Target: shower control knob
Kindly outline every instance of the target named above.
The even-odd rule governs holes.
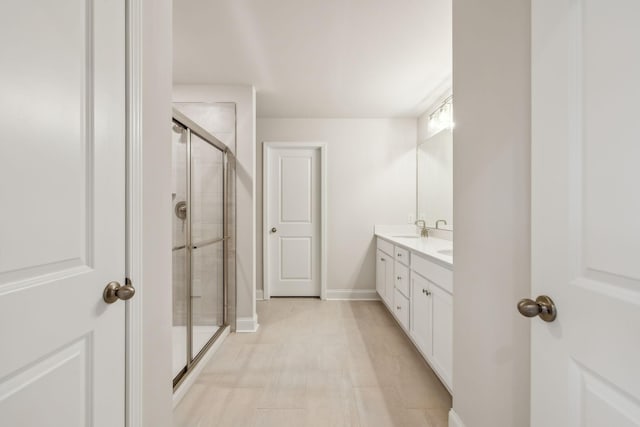
[[[185,220],[187,216],[187,206],[186,201],[181,201],[176,204],[176,205],[174,210],[177,217],[182,220]]]
[[[278,230],[274,227],[271,228],[271,233],[276,233],[277,231]]]
[[[125,285],[123,287],[118,281],[113,281],[107,284],[104,290],[103,294],[103,298],[106,303],[111,304],[119,300],[128,300],[132,298],[135,294],[135,289],[132,285],[130,280],[126,279]]]

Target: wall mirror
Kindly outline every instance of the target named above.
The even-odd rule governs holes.
[[[443,220],[446,224],[441,221],[437,222],[440,229],[453,230],[453,137],[451,128],[445,128],[418,144],[417,149],[417,218],[425,220],[426,226],[432,228],[436,227],[436,221]]]

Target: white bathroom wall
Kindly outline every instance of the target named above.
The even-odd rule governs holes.
[[[415,183],[416,164],[415,149],[417,134],[417,119],[291,119],[259,118],[257,122],[257,168],[256,173],[257,203],[257,275],[258,289],[262,290],[262,142],[304,141],[327,142],[328,222],[327,242],[328,246],[328,297],[338,297],[352,290],[370,290],[359,294],[370,297],[375,295],[375,242],[373,238],[374,224],[406,224],[409,213],[414,214],[416,190]]]
[[[530,319],[523,318],[516,310],[516,301],[530,294],[530,0],[453,0],[453,64],[454,120],[454,236],[455,260],[453,409],[466,427],[505,427],[529,425]]]
[[[254,87],[246,85],[175,85],[173,89],[173,100],[177,103],[212,103],[217,102],[236,103],[236,144],[235,151],[237,163],[237,210],[237,240],[237,331],[254,331],[258,326],[255,302],[256,276],[256,232],[255,227],[256,221],[255,210],[256,206],[255,181],[256,164],[255,139],[256,96]],[[193,109],[187,112],[190,118],[214,134],[216,130],[212,128],[211,116],[206,115],[206,109]]]

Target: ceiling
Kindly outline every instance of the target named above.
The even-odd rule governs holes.
[[[452,54],[451,35],[451,0],[174,0],[174,84],[252,84],[257,88],[257,117],[364,117],[417,117],[450,86]]]

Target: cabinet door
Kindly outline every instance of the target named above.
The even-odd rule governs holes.
[[[380,297],[384,300],[386,300],[386,288],[385,281],[387,276],[386,274],[386,270],[390,264],[389,256],[380,250],[377,250],[376,265],[376,289]]]
[[[401,263],[395,260],[394,269],[395,286],[405,297],[409,297],[410,293],[409,272],[409,268]]]
[[[393,307],[394,299],[395,282],[394,269],[394,262],[392,257],[387,257],[385,263],[386,261],[385,280],[385,301],[389,307]]]
[[[396,289],[395,288],[394,294],[393,303],[393,311],[396,317],[404,330],[409,330],[410,311],[410,307],[409,300]]]
[[[433,343],[432,360],[438,371],[449,387],[451,387],[452,381],[452,335],[453,299],[452,295],[437,286],[431,285],[431,293],[433,316]]]
[[[432,352],[432,298],[430,294],[430,285],[428,281],[415,273],[411,274],[411,319],[410,334],[422,353],[429,358],[431,358]]]

